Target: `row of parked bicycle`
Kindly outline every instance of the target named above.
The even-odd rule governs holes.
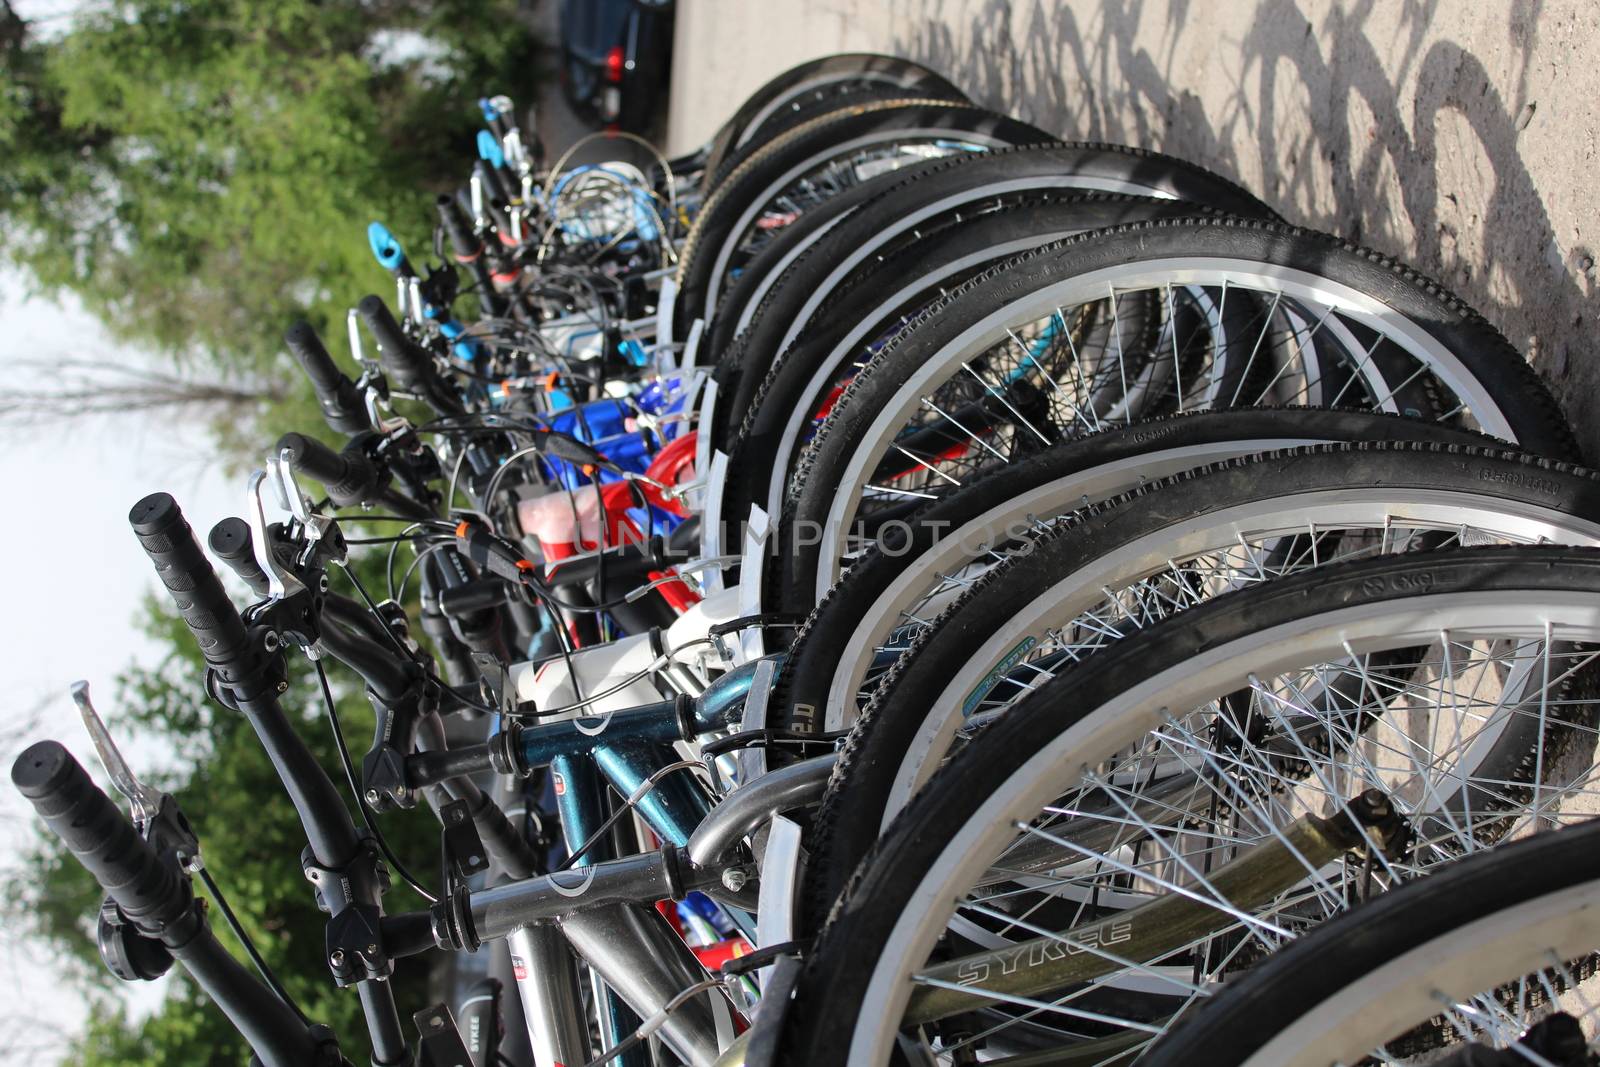
[[[325,911],[331,979],[359,990],[374,1064],[1490,1064],[1594,1063],[1600,853],[1593,792],[1600,598],[1600,492],[1557,405],[1511,344],[1450,292],[1384,255],[1290,225],[1243,188],[1187,162],[1128,146],[1071,143],[974,105],[943,77],[907,60],[855,53],[803,64],[766,84],[693,156],[640,165],[547,163],[505,98],[491,98],[469,183],[437,203],[440,262],[418,270],[382,225],[369,233],[398,305],[367,295],[350,314],[348,363],[301,323],[287,337],[341,446],[289,432],[251,480],[251,513],[211,530],[209,547],[259,598],[240,614],[165,493],[139,501],[130,520],[208,659],[208,693],[251,719],[308,831],[304,868]],[[171,800],[136,781],[82,692],[85,721],[134,815],[132,826],[57,743],[35,744],[13,766],[14,782],[108,890],[99,942],[114,972],[148,978],[179,959],[269,1064],[343,1063],[338,1037],[302,1017],[270,973],[271,945],[251,950],[252,975],[211,936],[190,884],[200,843]],[[342,767],[361,826],[278,702],[289,670],[316,672],[338,733],[325,662],[354,671],[379,715],[372,748]],[[387,978],[402,958],[436,950],[456,954],[452,998],[418,1011],[415,1052]],[[385,822],[438,817],[443,869],[417,879],[389,852]],[[433,901],[425,913],[384,913],[391,875]],[[367,590],[349,557],[383,552],[389,588]]]

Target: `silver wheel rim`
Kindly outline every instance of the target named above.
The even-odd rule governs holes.
[[[870,155],[871,149],[882,148],[893,154],[900,154],[910,149],[941,144],[950,146],[947,155],[962,150],[985,151],[1008,146],[1009,142],[966,131],[932,128],[908,128],[903,130],[881,131],[828,147],[792,167],[762,190],[738,218],[717,251],[707,288],[705,303],[706,309],[714,309],[720,297],[732,257],[741,249],[758,216],[771,207],[772,203],[806,176],[822,172],[826,168],[848,162],[857,166],[863,161],[851,159],[852,155]],[[933,156],[918,155],[906,160],[908,164]]]
[[[872,472],[890,450],[892,438],[939,383],[954,379],[965,362],[1002,344],[1012,324],[1040,322],[1060,308],[1084,306],[1103,299],[1107,291],[1195,287],[1220,290],[1224,285],[1251,291],[1267,291],[1289,299],[1302,307],[1336,311],[1397,345],[1454,394],[1483,431],[1513,442],[1515,434],[1484,386],[1469,373],[1457,357],[1419,326],[1359,291],[1311,273],[1217,257],[1194,256],[1118,265],[1051,284],[985,316],[916,370],[876,414],[842,473],[823,524],[814,594],[819,600],[837,577],[844,547],[843,537],[853,523]],[[1393,387],[1378,379],[1379,397],[1391,396]],[[1378,373],[1370,364],[1356,368],[1363,375]]]
[[[1286,623],[1222,645],[1144,679],[1072,723],[1019,765],[962,826],[953,829],[938,858],[917,884],[878,957],[852,1038],[850,1063],[882,1063],[893,1034],[881,1021],[902,1019],[911,988],[910,973],[919,968],[949,924],[953,908],[1013,841],[1008,827],[1023,825],[1074,783],[1085,781],[1088,770],[1173,722],[1172,708],[1198,707],[1238,688],[1241,678],[1269,677],[1310,663],[1335,662],[1348,655],[1367,656],[1378,650],[1428,644],[1444,632],[1451,643],[1476,641],[1532,643],[1546,649],[1575,641],[1593,643],[1600,634],[1600,605],[1588,594],[1509,591],[1427,595],[1396,603],[1363,604]],[[1542,803],[1535,788],[1535,807],[1562,799],[1547,792]]]
[[[1422,532],[1454,529],[1507,542],[1600,545],[1600,525],[1585,519],[1515,501],[1488,500],[1452,491],[1340,489],[1253,502],[1166,527],[1093,561],[1088,567],[1060,578],[1018,610],[972,657],[955,669],[905,753],[883,821],[884,827],[936,770],[963,719],[962,708],[1015,646],[1065,627],[1103,602],[1105,587],[1120,592],[1170,564],[1238,545],[1285,537],[1296,531],[1418,530]],[[1041,675],[1029,688],[1041,686],[1048,678]],[[1134,619],[1134,630],[1150,623]]]

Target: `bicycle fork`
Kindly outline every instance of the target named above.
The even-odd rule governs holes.
[[[632,1035],[646,1018],[662,1013],[671,999],[704,977],[703,968],[655,909],[637,903],[615,903],[577,909],[555,921],[530,924],[509,935],[515,975],[537,1067],[569,1067],[589,1061],[589,1044],[577,993],[579,985],[572,949],[576,949],[593,973],[604,1048],[611,1049]],[[692,1065],[710,1065],[734,1034],[732,1002],[717,988],[675,1007],[661,1022],[658,1033],[672,1051]],[[603,788],[594,757],[587,754],[554,756],[551,761],[563,834],[570,852],[586,844],[604,822]],[[610,841],[593,842],[573,865],[575,872],[611,856]],[[627,1067],[649,1067],[648,1049],[641,1045],[620,1052],[615,1061]],[[687,836],[687,828],[662,826],[670,837]]]

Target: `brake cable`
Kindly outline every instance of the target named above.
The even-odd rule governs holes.
[[[341,724],[323,663],[320,658],[313,661],[318,677],[327,715],[347,782],[354,796],[360,815],[385,859],[399,876],[429,905],[437,903],[437,897],[427,891],[400,861],[393,851],[372,815],[356,779],[354,765],[344,738]]]

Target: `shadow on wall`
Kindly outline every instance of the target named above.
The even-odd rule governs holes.
[[[1600,387],[1600,368],[1588,340],[1600,311],[1592,233],[1558,235],[1517,146],[1518,134],[1536,114],[1537,102],[1525,99],[1527,71],[1542,0],[1518,0],[1506,7],[1508,40],[1518,73],[1515,99],[1504,98],[1479,57],[1450,40],[1424,44],[1440,0],[1402,0],[1403,63],[1391,74],[1367,32],[1371,2],[1331,12],[1317,25],[1292,0],[1263,0],[1251,25],[1234,20],[1224,41],[1215,16],[1193,0],[1101,6],[1081,20],[1067,5],[985,0],[974,15],[965,3],[953,26],[945,0],[913,0],[907,18],[918,28],[896,43],[902,53],[942,71],[978,101],[1074,139],[1131,144],[1187,158],[1249,186],[1292,221],[1364,243],[1432,275],[1473,305],[1523,349],[1560,398],[1589,458],[1600,459],[1600,420],[1591,419],[1585,403]],[[1221,51],[1239,47],[1238,78],[1208,106],[1174,75],[1175,52],[1207,34]],[[1456,190],[1439,187],[1441,131],[1454,164],[1482,160],[1458,181],[1470,185],[1471,202],[1463,209]],[[1164,32],[1143,35],[1168,44],[1156,55],[1135,37],[1146,12],[1165,17]],[[1457,232],[1469,226],[1484,235],[1481,243]],[[1582,177],[1562,174],[1558,179],[1577,189]],[[1414,96],[1397,87],[1414,84]]]

